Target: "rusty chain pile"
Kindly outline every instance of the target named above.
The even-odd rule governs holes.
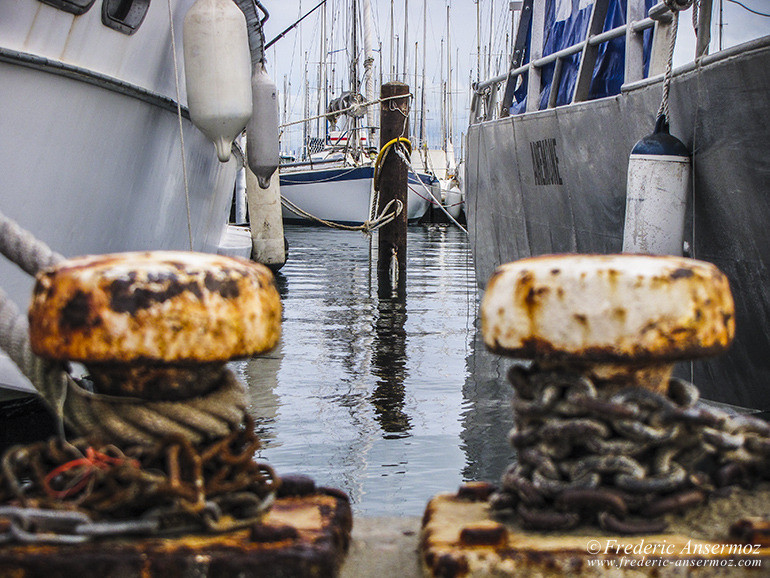
[[[113,444],[94,448],[86,438],[67,443],[58,438],[9,449],[2,457],[0,479],[0,542],[11,540],[73,543],[99,536],[133,533],[152,534],[169,534],[185,532],[224,532],[250,525],[259,520],[272,504],[280,480],[269,466],[255,461],[254,456],[260,444],[249,418],[227,436],[196,447],[182,436],[171,436],[151,446],[131,446],[122,450]]]
[[[502,477],[502,489],[491,497],[491,508],[502,511],[514,509],[524,527],[541,530],[563,530],[582,524],[597,524],[605,530],[625,534],[659,532],[667,527],[661,516],[704,502],[715,489],[737,483],[748,485],[759,479],[770,479],[770,424],[749,416],[732,416],[720,410],[696,406],[700,394],[695,386],[679,379],[671,379],[666,396],[641,388],[630,388],[603,395],[588,378],[575,374],[535,371],[514,367],[508,374],[516,394],[513,404],[516,423],[509,438],[518,455],[517,463],[510,466]]]

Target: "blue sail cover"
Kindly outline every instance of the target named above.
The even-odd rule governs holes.
[[[552,54],[584,40],[588,31],[594,0],[546,0],[546,6],[543,57]],[[619,94],[624,78],[625,37],[619,37],[600,45],[589,92],[589,100]],[[576,54],[570,57],[562,59],[562,71],[557,91],[556,106],[570,103],[574,92],[581,54]],[[626,19],[626,0],[610,0],[604,24],[603,31],[610,30],[624,24]],[[552,90],[555,62],[543,67],[541,74],[541,93],[539,106],[541,110],[546,108]],[[527,79],[524,75],[523,81],[514,94],[514,101],[510,110],[511,115],[524,112],[526,105]],[[647,77],[649,55],[651,48],[651,31],[644,32],[644,73]],[[524,61],[528,62],[530,58],[529,37]],[[655,0],[644,0],[647,10],[656,3]]]

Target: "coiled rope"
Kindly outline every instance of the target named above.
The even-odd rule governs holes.
[[[368,235],[392,221],[401,214],[404,209],[404,205],[402,201],[394,199],[387,203],[378,215],[379,181],[382,165],[389,152],[395,148],[402,155],[400,148],[405,150],[411,155],[411,143],[406,137],[398,137],[385,144],[380,150],[375,160],[373,178],[374,196],[370,203],[370,218],[360,225],[347,225],[320,218],[304,210],[282,195],[281,199],[282,205],[297,215],[320,223],[332,228],[344,230],[361,231]]]
[[[247,406],[245,389],[228,370],[220,387],[207,395],[183,401],[148,401],[135,398],[102,395],[88,391],[60,365],[51,363],[35,355],[31,350],[27,318],[18,309],[14,302],[0,288],[0,346],[31,382],[61,423],[66,423],[79,435],[97,435],[115,443],[131,443],[148,444],[164,439],[170,434],[175,434],[196,444],[208,439],[225,436],[241,423]],[[31,275],[62,260],[61,256],[5,215],[0,211],[0,253]]]

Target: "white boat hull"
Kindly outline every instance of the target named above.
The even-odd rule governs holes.
[[[0,156],[4,165],[0,175],[0,210],[65,256],[132,250],[188,249],[216,253],[226,226],[237,166],[234,160],[222,165],[216,158],[214,147],[186,118],[182,119],[187,176],[187,194],[182,169],[182,153],[173,87],[174,66],[171,58],[167,5],[154,2],[136,35],[128,36],[102,26],[97,5],[84,15],[75,17],[34,0],[25,0],[0,5],[0,128]],[[33,280],[7,261],[0,263],[2,286],[23,312],[27,308]],[[29,382],[7,372],[10,362],[6,359],[0,370],[0,386],[31,390]],[[174,1],[174,22],[180,38],[184,13],[191,0]],[[181,44],[178,48],[181,77]]]
[[[280,184],[282,196],[305,212],[320,219],[348,225],[360,225],[369,219],[373,166],[343,167],[292,172],[281,174]],[[429,204],[427,193],[420,186],[411,174],[407,200],[408,220],[415,221],[424,215]],[[299,215],[283,206],[283,219],[288,222],[314,222],[304,215]]]

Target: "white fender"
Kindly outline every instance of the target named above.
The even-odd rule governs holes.
[[[629,158],[623,243],[623,252],[662,255],[682,255],[684,238],[685,214],[688,189],[691,176],[691,166],[689,153],[683,143],[669,134],[667,123],[659,119],[654,133],[636,143]]]
[[[184,63],[188,104],[191,120],[215,145],[219,160],[225,162],[229,160],[233,141],[246,125],[251,115],[252,107],[251,84],[251,60],[245,16],[232,0],[197,0],[186,14],[183,29]]]
[[[258,64],[254,71],[251,82],[253,98],[252,116],[247,126],[247,154],[248,166],[256,176],[261,188],[266,189],[270,186],[271,177],[278,167],[279,159],[278,103],[276,86],[265,70],[264,65]]]

